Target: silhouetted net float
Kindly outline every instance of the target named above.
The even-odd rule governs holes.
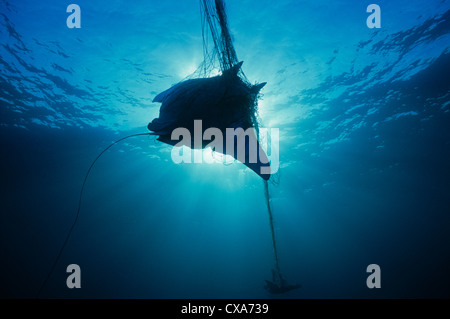
[[[272,293],[282,293],[299,287],[299,285],[288,285],[281,275],[275,237],[268,184],[270,176],[270,164],[264,151],[258,142],[259,130],[259,123],[257,116],[259,91],[266,83],[252,85],[247,79],[241,68],[243,62],[239,62],[231,38],[228,27],[227,17],[223,0],[201,0],[204,59],[199,67],[189,80],[182,81],[156,96],[152,102],[161,102],[160,115],[148,124],[148,128],[154,135],[159,135],[158,140],[171,145],[180,145],[179,139],[171,139],[173,130],[180,127],[185,128],[194,133],[194,120],[202,120],[202,129],[218,128],[224,133],[226,128],[243,129],[254,128],[255,134],[248,137],[249,141],[253,140],[257,145],[256,149],[251,149],[246,142],[245,161],[237,157],[237,142],[232,149],[227,149],[225,140],[227,136],[223,134],[223,148],[219,152],[233,156],[251,169],[264,179],[264,190],[269,217],[275,261],[275,267],[272,271],[273,276],[272,281],[266,280],[266,289]],[[184,145],[194,148],[206,148],[210,141],[195,145],[194,134],[191,134],[192,139]],[[253,152],[256,152],[257,162],[248,161]],[[213,45],[211,49],[209,45],[208,28],[210,32]],[[220,70],[221,75],[211,77],[212,72]],[[234,139],[238,142],[240,138],[246,138],[241,136]]]

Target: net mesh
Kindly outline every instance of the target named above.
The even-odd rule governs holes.
[[[202,23],[203,52],[204,60],[194,74],[194,77],[209,77],[218,70],[223,73],[239,63],[229,30],[228,22],[224,0],[200,0]],[[264,193],[269,216],[269,221],[272,237],[272,241],[275,263],[273,272],[275,285],[278,289],[282,286],[286,288],[284,280],[281,275],[279,263],[271,205],[271,201],[269,192],[268,181],[264,179]],[[249,95],[242,107],[246,109],[245,116],[248,117],[257,134],[259,140],[259,134],[260,120],[258,116],[258,100],[261,96],[259,92],[255,95]],[[238,73],[239,78],[248,88],[250,92],[252,85],[248,80],[241,68]],[[279,182],[277,177],[275,183]],[[270,180],[274,183],[274,178]]]
[[[226,71],[236,66],[239,62],[233,43],[229,28],[225,2],[222,0],[200,0],[201,22],[202,28],[203,50],[203,61],[194,73],[189,78],[206,78],[218,73],[218,71],[223,74]],[[257,90],[255,94],[250,94],[245,102],[241,106],[242,112],[247,118],[243,122],[250,122],[259,137],[259,129],[261,121],[258,114],[258,101],[262,95]],[[239,80],[251,91],[252,86],[241,67],[238,71]]]

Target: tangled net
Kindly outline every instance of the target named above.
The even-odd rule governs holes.
[[[222,74],[231,69],[239,63],[229,30],[225,4],[223,0],[200,0],[201,8],[202,26],[203,48],[204,60],[194,74],[197,77],[209,77],[216,70],[220,70]],[[266,284],[265,288],[272,293],[283,293],[300,287],[300,285],[289,285],[284,279],[281,274],[277,249],[269,189],[268,181],[264,179],[264,188],[265,200],[269,216],[269,220],[275,261],[275,266],[272,270],[272,281],[266,279]],[[258,117],[258,101],[259,95],[250,96],[243,106],[247,110],[244,114],[250,122],[259,136],[260,121]],[[241,68],[239,68],[238,75],[243,84],[250,90],[253,86],[248,80]],[[210,45],[210,40],[212,40],[213,46]],[[278,178],[274,183],[279,183]]]

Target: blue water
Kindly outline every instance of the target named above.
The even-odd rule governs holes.
[[[229,22],[238,58],[244,62],[243,69],[251,83],[267,81],[258,109],[264,127],[280,128],[280,160],[279,185],[270,185],[281,271],[286,279],[303,287],[280,296],[273,296],[263,289],[264,279],[271,279],[271,269],[274,265],[270,228],[261,179],[242,164],[174,164],[170,158],[171,147],[142,135],[114,146],[97,161],[87,181],[78,222],[41,298],[391,298],[450,297],[450,6],[450,1],[375,1],[381,8],[381,29],[369,29],[366,25],[368,1],[303,1],[229,0],[227,4]],[[87,168],[99,153],[113,141],[130,134],[146,132],[146,125],[158,115],[159,105],[151,100],[159,93],[192,73],[203,60],[200,11],[198,0],[136,1],[96,1],[74,0],[81,8],[81,29],[69,29],[66,25],[66,3],[59,1],[0,1],[0,197],[0,296],[4,298],[34,298],[48,272],[75,217],[81,187]],[[66,288],[66,266],[75,263],[81,267],[81,289]],[[381,289],[366,287],[367,265],[375,263],[381,267]]]

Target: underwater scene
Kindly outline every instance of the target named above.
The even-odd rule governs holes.
[[[170,0],[162,1],[84,0],[60,1],[0,0],[0,298],[200,299],[347,299],[450,298],[450,0],[341,1],[307,0]]]

